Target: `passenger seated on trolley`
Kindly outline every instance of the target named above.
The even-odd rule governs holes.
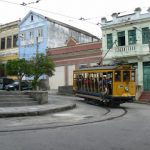
[[[101,76],[99,79],[99,85],[100,93],[102,91],[102,87],[103,83],[102,78]]]
[[[88,76],[85,80],[84,78],[85,91],[87,91],[88,92],[90,88],[90,78]]]
[[[94,81],[93,77],[90,77],[90,91],[93,92],[94,90]]]
[[[93,80],[92,77],[89,77],[88,80],[88,84],[89,92],[92,92],[92,84]]]
[[[83,85],[82,84],[83,80],[83,76],[82,75],[78,75],[80,76],[77,76],[77,89],[80,90]]]
[[[112,78],[108,78],[107,81],[108,93],[110,95],[112,95]]]
[[[95,79],[95,89],[97,93],[98,91],[98,81],[96,77]]]
[[[107,79],[105,74],[103,77],[103,86],[102,84],[103,87],[102,88],[106,95],[108,91],[107,86]]]
[[[105,75],[104,74],[103,81],[103,86],[106,86],[107,84],[107,80]]]
[[[121,76],[119,71],[115,73],[115,81],[121,81]]]
[[[125,82],[126,81],[130,81],[130,75],[129,71],[124,71],[123,74],[123,81]]]

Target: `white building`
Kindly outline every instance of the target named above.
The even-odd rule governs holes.
[[[141,8],[136,8],[133,13],[123,15],[119,15],[119,13],[113,13],[112,16],[112,20],[108,21],[105,17],[101,18],[102,28],[102,45],[103,57],[105,56],[104,60],[103,61],[104,64],[110,64],[114,62],[115,61],[125,61],[132,64],[137,67],[137,84],[138,96],[140,95],[141,91],[150,91],[150,8],[146,10],[148,11],[144,13],[143,14]]]

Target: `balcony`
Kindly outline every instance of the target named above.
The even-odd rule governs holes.
[[[108,54],[107,58],[113,57],[114,58],[123,58],[128,57],[141,56],[145,56],[149,54],[150,54],[150,49],[148,44],[140,45],[142,44],[135,44],[137,45],[133,45],[123,46],[113,47]]]
[[[116,53],[114,53],[116,57],[126,57],[133,56],[137,55],[137,49],[136,45],[130,45],[128,46],[121,46],[115,47],[113,48],[115,52]]]

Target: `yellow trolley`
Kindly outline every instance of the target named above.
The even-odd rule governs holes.
[[[76,96],[82,97],[86,99],[93,99],[98,100],[103,103],[109,105],[114,106],[118,106],[122,103],[128,102],[132,102],[134,100],[136,92],[136,81],[135,68],[132,67],[132,65],[125,64],[123,65],[101,66],[84,68],[78,70],[74,70],[73,75],[73,90]]]

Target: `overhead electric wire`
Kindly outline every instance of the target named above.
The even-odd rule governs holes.
[[[22,2],[21,4],[19,3],[12,2],[5,0],[0,0],[0,2],[3,2],[11,4],[16,5],[23,7],[25,7],[37,10],[44,12],[49,13],[60,16],[65,17],[76,20],[82,20],[79,18],[77,18],[66,15],[59,13],[46,10],[38,8],[33,7],[28,5],[33,4],[35,3],[33,2],[28,3]],[[98,25],[96,23],[92,23],[92,22],[86,20],[90,20],[88,19],[83,20],[86,21],[86,22],[94,25]],[[40,0],[36,0],[38,1]],[[36,1],[35,2],[36,4]]]
[[[59,13],[54,12],[42,9],[33,7],[27,5],[23,5],[18,3],[12,2],[5,0],[0,0],[2,2],[4,2],[16,5],[24,7],[26,7],[38,10],[49,13],[53,13],[52,14],[61,16],[73,19],[77,19],[77,18],[66,15]],[[24,2],[23,1],[23,3],[24,3]],[[78,20],[79,20],[79,19],[78,18]]]
[[[83,17],[77,18],[62,14],[63,13],[59,13],[46,10],[40,8],[36,8],[28,5],[32,4],[36,4],[40,2],[41,1],[43,0],[38,0],[32,1],[28,3],[23,2],[21,3],[11,2],[7,0],[0,0],[0,2],[3,2],[11,4],[20,6],[29,8],[45,12],[60,16],[69,18],[77,20],[82,20],[87,22],[88,23],[95,25],[101,25],[101,23],[97,22],[99,23],[94,23],[86,20],[92,20],[96,18],[102,18],[100,17],[85,18]],[[134,10],[128,10],[130,11],[126,11],[118,12],[118,14],[120,14],[132,11]],[[141,8],[145,8],[147,7],[143,7]],[[106,16],[108,16],[107,14]],[[110,18],[110,15],[109,16]]]

